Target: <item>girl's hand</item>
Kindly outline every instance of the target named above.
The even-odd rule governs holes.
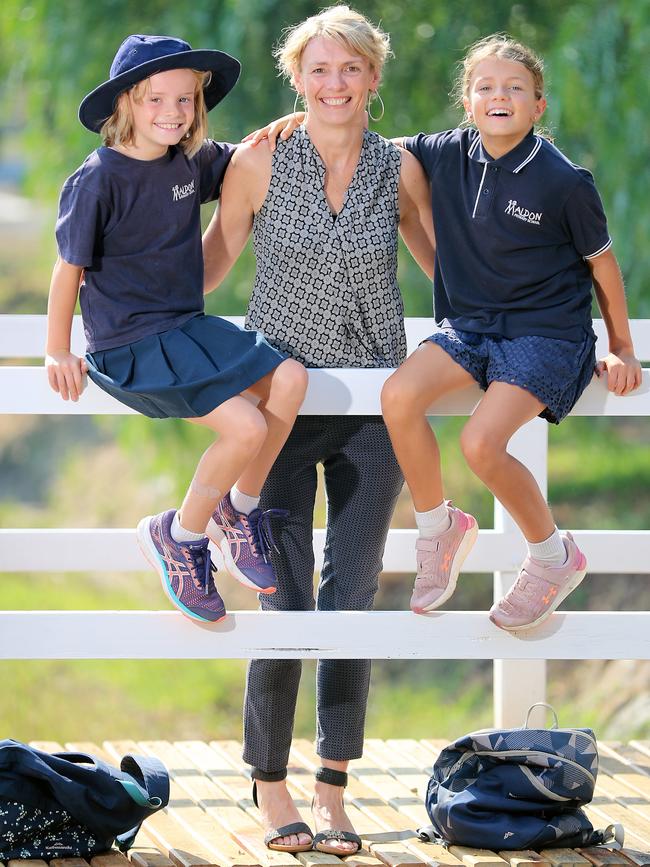
[[[604,358],[598,361],[596,368],[596,374],[600,377],[603,373],[607,372],[607,386],[609,391],[621,396],[625,395],[639,387],[642,381],[642,374],[640,362],[636,358],[632,350],[627,350],[616,353],[611,352]]]
[[[67,350],[59,350],[45,356],[45,363],[49,384],[54,391],[60,394],[65,401],[69,399],[76,402],[86,386],[86,375],[88,367],[86,361]]]
[[[295,130],[302,124],[305,118],[305,112],[296,112],[284,116],[249,134],[242,139],[242,143],[250,141],[253,147],[263,140],[268,139],[269,147],[272,153],[275,149],[278,135],[282,141],[290,137]]]

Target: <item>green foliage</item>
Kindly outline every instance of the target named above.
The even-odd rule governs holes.
[[[650,212],[648,205],[647,143],[650,139],[650,127],[646,105],[647,81],[647,58],[650,47],[650,5],[647,1],[619,0],[615,3],[599,6],[596,15],[592,4],[572,4],[561,19],[548,55],[549,67],[552,71],[552,95],[550,113],[558,126],[557,143],[575,161],[593,171],[608,214],[611,232],[627,286],[631,315],[639,317],[650,316],[650,297],[647,291],[650,263],[646,240],[650,231]]]
[[[595,1],[535,0],[524,5],[501,0],[488,4],[459,0],[453,4],[415,0],[406,6],[393,0],[363,0],[352,4],[390,32],[395,58],[386,65],[382,90],[387,116],[375,127],[386,136],[456,126],[460,113],[448,101],[456,64],[470,42],[487,33],[505,30],[530,43],[546,58],[550,97],[548,115],[560,147],[574,160],[593,170],[608,211],[612,233],[627,283],[632,314],[647,317],[650,304],[645,288],[650,276],[650,258],[645,240],[650,230],[646,157],[650,128],[645,104],[647,55],[650,44],[650,5],[647,0],[620,0],[605,6]],[[73,0],[5,0],[0,11],[0,68],[4,105],[13,105],[24,124],[21,137],[29,164],[28,187],[40,197],[54,198],[63,180],[99,142],[76,121],[76,109],[82,97],[105,78],[117,46],[129,32],[171,33],[185,38],[198,47],[220,47],[243,59],[243,72],[237,88],[211,116],[214,137],[235,141],[262,122],[292,109],[294,93],[278,79],[270,51],[285,27],[317,11],[321,5],[308,0],[194,0],[187,2],[107,0],[94,4]],[[402,256],[401,275],[408,316],[430,314],[430,290],[408,257]],[[249,255],[220,293],[219,310],[242,312],[251,280],[253,262]]]

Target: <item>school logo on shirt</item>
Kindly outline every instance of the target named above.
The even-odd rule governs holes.
[[[172,186],[172,198],[174,202],[185,198],[195,193],[195,182],[193,178],[191,182],[182,186],[176,185]]]
[[[535,225],[540,225],[542,216],[542,212],[533,212],[518,205],[517,200],[509,200],[505,213],[523,221]]]

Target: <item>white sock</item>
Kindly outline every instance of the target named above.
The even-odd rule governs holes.
[[[205,537],[205,533],[196,533],[185,529],[180,523],[179,512],[177,511],[173,519],[170,531],[172,538],[177,542],[201,541]]]
[[[451,520],[446,502],[443,500],[440,505],[430,510],[422,512],[415,511],[415,518],[420,538],[432,539],[449,529],[451,525]]]
[[[567,561],[567,553],[564,544],[557,527],[555,527],[554,532],[547,539],[537,543],[527,542],[530,556],[536,560],[547,565],[561,566]]]
[[[234,484],[230,492],[230,498],[234,509],[238,512],[248,515],[259,506],[260,497],[251,496],[241,492]]]

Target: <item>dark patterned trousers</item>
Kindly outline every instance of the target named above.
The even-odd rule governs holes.
[[[372,607],[382,566],[382,557],[391,518],[403,481],[382,417],[300,416],[273,468],[262,492],[261,508],[286,508],[291,514],[275,537],[279,553],[272,555],[278,578],[278,588],[275,594],[260,596],[263,610],[366,610]],[[244,760],[253,767],[253,777],[277,781],[286,775],[301,669],[301,660],[252,660],[248,668],[244,709]],[[323,759],[348,760],[362,756],[366,706],[370,676],[370,660],[319,660],[317,666],[317,752]],[[327,506],[327,525],[324,563],[316,596],[314,600],[313,514],[319,462],[323,464]]]

